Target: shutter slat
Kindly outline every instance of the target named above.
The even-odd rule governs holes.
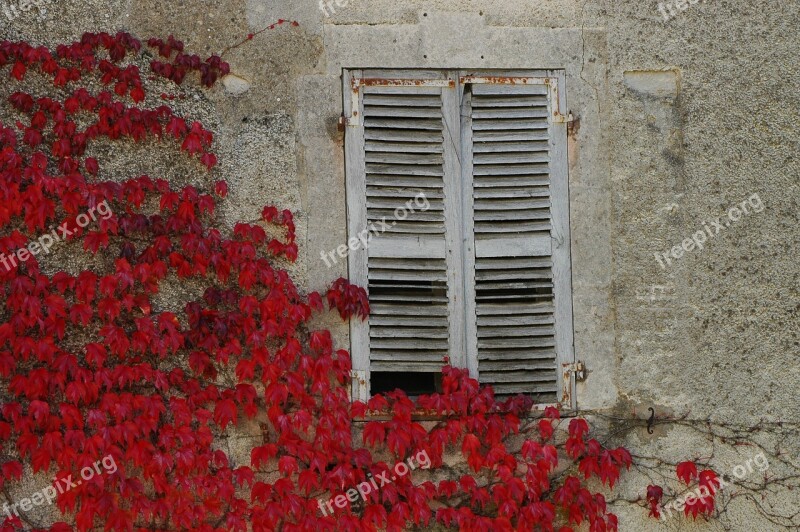
[[[495,373],[499,377],[508,372],[522,371],[526,372],[537,371],[551,372],[557,369],[553,360],[544,360],[534,363],[524,360],[517,361],[515,360],[502,361],[504,362],[490,361],[483,362],[484,376],[490,376]],[[498,382],[503,382],[498,379]]]
[[[477,316],[503,315],[526,314],[545,314],[554,312],[554,307],[552,302],[539,302],[537,303],[503,304],[497,304],[487,303],[481,306],[477,311]]]
[[[482,316],[477,318],[478,325],[488,327],[519,325],[535,325],[550,324],[554,323],[554,318],[552,314],[516,315],[506,315],[495,316]]]
[[[370,315],[376,316],[381,315],[402,317],[407,316],[447,317],[447,309],[437,306],[424,306],[422,305],[405,307],[395,304],[378,302],[376,301],[375,305],[371,305],[371,311]]]
[[[548,148],[547,142],[543,141],[515,142],[501,142],[482,142],[474,144],[473,149],[475,154],[483,154],[488,153],[493,154],[497,154],[505,152],[546,152]]]
[[[376,350],[394,350],[397,357],[403,357],[402,351],[418,351],[429,352],[433,350],[447,351],[448,347],[448,342],[446,337],[439,339],[434,339],[426,336],[424,339],[416,338],[386,338],[373,335],[372,326],[370,329],[370,348]],[[441,364],[441,359],[436,360],[442,365]],[[402,372],[402,367],[397,369]]]
[[[551,347],[555,345],[555,341],[552,337],[544,336],[531,336],[531,337],[507,339],[499,338],[489,338],[479,339],[478,344],[479,349],[486,349],[492,352],[496,352],[514,349],[525,349],[544,347]]]
[[[502,362],[505,361],[513,361],[516,363],[528,362],[534,365],[542,361],[548,361],[555,358],[555,351],[552,347],[544,346],[546,347],[518,349],[505,349],[495,350],[487,349],[483,350],[479,356],[479,360],[489,363],[496,361]]]
[[[410,130],[398,129],[390,129],[375,129],[365,130],[365,140],[370,141],[401,142],[407,142],[412,143],[417,146],[440,142],[444,141],[441,131]]]
[[[425,119],[430,118],[438,119],[441,115],[439,108],[432,108],[409,106],[383,106],[369,105],[365,101],[365,112],[372,117],[386,117],[421,118]]]
[[[434,166],[441,165],[441,155],[437,153],[426,154],[410,153],[384,152],[382,151],[366,151],[365,161],[368,163],[377,163],[389,165],[394,165],[398,164],[407,165],[421,165]]]
[[[485,189],[475,189],[474,194],[475,200],[497,198],[524,198],[549,197],[549,188],[545,187],[493,187]]]
[[[512,119],[516,121],[524,122],[528,119],[546,119],[548,116],[546,102],[540,107],[523,107],[501,108],[497,107],[490,109],[477,109],[473,110],[473,120],[502,119]],[[515,129],[519,129],[517,126]]]
[[[415,270],[424,270],[429,275],[436,272],[440,273],[441,263],[435,259],[427,260],[423,259],[405,260],[394,258],[386,259],[378,257],[371,257],[369,260],[369,267],[372,272],[384,269],[392,272],[395,277],[404,280],[406,275],[412,275]],[[434,280],[444,280],[444,276],[440,279]]]
[[[422,142],[411,143],[409,142],[393,142],[373,140],[365,142],[365,150],[367,153],[372,152],[395,153],[395,152],[408,153],[442,153],[442,148],[441,144]]]
[[[513,257],[509,257],[504,259],[502,264],[497,264],[497,262],[486,261],[476,266],[476,270],[490,270],[496,272],[500,272],[515,269],[542,268],[548,268],[552,267],[552,262],[550,258],[537,258],[525,257],[519,258]]]
[[[443,296],[422,296],[418,294],[404,294],[397,292],[399,293],[391,294],[387,294],[375,295],[372,299],[377,302],[382,302],[391,303],[395,305],[404,304],[402,303],[411,304],[417,302],[421,304],[427,304],[446,303],[447,298]]]
[[[546,95],[538,96],[532,96],[518,95],[513,98],[506,96],[484,96],[475,99],[472,103],[473,110],[496,107],[504,107],[508,108],[521,107],[526,107],[547,106],[547,99]]]
[[[479,324],[479,330],[478,335],[479,339],[502,338],[514,339],[541,336],[553,336],[555,333],[553,326],[535,326],[535,324],[526,323],[520,326],[502,327],[488,326]]]
[[[475,131],[491,131],[500,130],[505,132],[512,130],[548,130],[548,124],[546,120],[532,119],[509,120],[499,119],[487,119],[473,122],[473,127]],[[422,129],[429,129],[427,128],[419,128]]]
[[[404,222],[404,220],[394,218],[396,205],[390,205],[385,207],[374,206],[369,210],[368,217],[370,221],[383,220],[385,225],[382,224],[376,228],[376,231],[383,232],[391,232],[393,226]],[[412,212],[408,211],[407,218],[418,222],[441,222],[444,217],[441,207],[435,209],[432,203],[431,208],[425,211],[418,211]],[[441,226],[441,224],[432,224],[432,226]],[[396,204],[401,205],[405,206],[405,202]]]
[[[494,142],[519,142],[548,140],[549,138],[547,130],[537,129],[535,130],[499,131],[495,130],[477,130],[473,131],[473,140],[476,144]]]
[[[474,155],[474,163],[477,168],[483,165],[503,165],[533,163],[546,163],[550,160],[545,152],[538,152],[530,151],[528,152],[512,152],[478,153]]]
[[[496,177],[485,176],[479,177],[474,180],[474,188],[514,187],[540,187],[549,185],[549,178],[540,176],[518,176],[511,175],[507,176],[494,176]]]
[[[443,363],[440,359],[439,361],[425,360],[433,357],[427,357],[420,359],[410,359],[400,358],[395,355],[389,355],[387,362],[380,359],[373,360],[370,365],[373,372],[397,372],[399,367],[403,368],[402,372],[440,372]]]
[[[487,281],[517,279],[550,279],[551,275],[548,271],[528,270],[485,271],[481,270],[476,272],[476,280]]]
[[[431,226],[426,222],[416,223],[412,221],[406,221],[394,227],[392,232],[396,234],[407,235],[442,235],[446,232],[444,228],[436,226]]]
[[[375,316],[371,315],[369,319],[370,325],[399,326],[425,327],[425,328],[446,326],[447,322],[446,317],[441,317],[440,319],[436,319],[429,317],[426,320],[422,321],[416,316],[401,316],[393,314],[386,316]]]
[[[484,290],[520,290],[520,291],[538,288],[552,288],[553,284],[549,282],[536,282],[532,281],[516,282],[507,281],[499,282],[492,282],[483,280],[481,285]],[[526,297],[523,295],[511,294],[505,297]],[[520,277],[524,277],[521,274]],[[481,297],[480,293],[478,297]]]
[[[397,187],[377,186],[373,185],[367,188],[367,196],[384,197],[401,198],[405,200],[412,200],[420,194],[424,194],[425,197],[430,200],[435,199],[443,199],[443,194],[439,191],[425,191],[421,188],[403,187]]]
[[[405,209],[408,200],[403,198],[380,196],[376,196],[372,194],[367,194],[367,205],[368,209],[387,209],[393,211],[396,209]],[[415,212],[407,211],[405,220],[422,219],[426,219],[424,215],[433,216],[435,212],[444,210],[442,199],[431,199],[426,211]],[[512,208],[526,208],[524,207],[509,207]],[[399,222],[402,220],[391,220]],[[529,207],[533,209],[538,207]]]
[[[547,86],[542,84],[521,85],[499,84],[485,84],[477,83],[470,86],[474,96],[481,96],[485,95],[492,96],[501,96],[509,99],[512,97],[528,98],[534,95],[541,95],[547,98],[548,92]],[[473,105],[475,105],[479,98],[473,98]]]
[[[441,177],[443,174],[440,166],[436,165],[400,165],[373,163],[367,162],[366,169],[367,174],[390,174],[414,176]]]
[[[377,118],[365,117],[365,128],[374,129],[389,129],[394,130],[396,129],[442,131],[442,123],[440,119],[405,119]],[[368,111],[365,108],[365,113]]]
[[[528,211],[501,211],[475,212],[475,222],[497,222],[508,221],[512,222],[516,220],[550,220],[550,213],[546,210],[539,211],[532,210]],[[480,233],[484,230],[481,225],[476,223],[476,233]],[[495,226],[487,224],[490,228]]]
[[[550,203],[549,199],[538,199],[530,196],[527,198],[520,199],[512,198],[475,198],[475,209],[478,211],[496,211],[517,210],[540,209],[549,209]]]
[[[405,107],[429,107],[437,109],[441,107],[441,99],[438,95],[434,96],[416,95],[411,94],[401,95],[364,94],[364,103],[365,107],[379,106],[404,108]]]
[[[520,164],[492,165],[488,164],[484,165],[479,165],[474,167],[474,174],[477,179],[480,176],[515,175],[536,175],[549,173],[549,167],[546,161],[539,164]]]
[[[533,383],[528,383],[508,385],[500,384],[494,386],[495,395],[500,396],[507,396],[521,394],[532,395],[535,401],[542,403],[549,403],[554,402],[555,395],[558,389],[557,383],[546,382],[541,384]]]
[[[402,175],[390,175],[370,174],[370,187],[377,186],[412,187],[422,189],[426,189],[426,194],[430,191],[427,189],[441,189],[441,180],[437,177],[404,176]]]
[[[534,368],[530,367],[526,368],[522,371],[517,370],[506,367],[499,371],[487,371],[487,376],[495,382],[502,384],[505,383],[521,383],[544,382],[549,382],[553,380],[552,373],[555,369],[555,363],[553,362],[550,368]],[[536,371],[541,369],[545,371]]]
[[[448,337],[448,333],[446,324],[437,328],[409,327],[407,323],[403,326],[396,324],[385,326],[377,324],[370,323],[371,329],[371,339],[415,339],[415,341],[422,341],[419,339],[429,340],[442,339],[446,342]],[[419,325],[420,320],[416,319],[417,325]]]
[[[531,221],[516,219],[513,226],[497,221],[494,224],[482,226],[478,232],[479,235],[514,232],[523,233],[548,232],[553,228],[549,222],[531,222]]]
[[[402,367],[402,371],[408,371],[405,366],[406,363],[426,364],[437,371],[441,371],[441,368],[447,355],[447,343],[441,343],[441,348],[435,348],[431,345],[426,348],[413,344],[420,349],[408,348],[399,352],[395,348],[396,344],[392,344],[392,349],[385,349],[377,347],[373,345],[372,349],[374,352],[371,358],[373,364],[377,362],[383,362],[384,371],[400,371],[399,368]]]
[[[521,382],[547,382],[553,380],[551,373],[556,370],[556,365],[555,360],[540,360],[534,361],[526,360],[510,361],[505,365],[497,361],[486,361],[484,364],[485,371],[494,376],[496,382],[502,383]]]

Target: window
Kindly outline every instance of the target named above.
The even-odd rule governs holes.
[[[349,254],[350,281],[367,287],[372,312],[368,322],[351,322],[355,399],[398,387],[412,394],[436,391],[444,363],[465,368],[482,383],[491,384],[499,396],[525,392],[538,403],[552,404],[571,396],[572,378],[561,369],[573,362],[572,319],[564,77],[563,71],[505,72],[351,70],[344,74],[348,235],[368,242]]]

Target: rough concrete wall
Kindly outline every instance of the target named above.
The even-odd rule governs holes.
[[[754,473],[723,494],[728,510],[722,520],[692,524],[675,517],[666,525],[644,518],[647,512],[632,502],[618,501],[622,530],[784,530],[798,527],[798,498],[774,480],[798,474],[800,404],[795,395],[800,378],[797,246],[800,240],[798,162],[795,157],[800,76],[796,60],[800,5],[788,0],[760,4],[739,0],[703,0],[665,23],[654,1],[478,0],[351,0],[326,18],[315,1],[240,0],[159,2],[145,1],[54,0],[40,15],[35,9],[8,22],[0,13],[0,36],[50,44],[78,38],[83,32],[124,29],[140,36],[176,34],[195,53],[218,53],[280,18],[299,20],[300,27],[264,32],[224,55],[235,76],[207,95],[198,94],[197,107],[217,135],[222,170],[232,187],[224,212],[226,223],[255,219],[262,204],[273,201],[297,212],[301,260],[293,272],[302,287],[319,290],[347,271],[342,263],[328,269],[318,256],[346,241],[342,135],[336,128],[342,100],[339,76],[343,67],[566,68],[569,108],[581,120],[570,139],[571,211],[576,353],[588,365],[588,380],[577,387],[579,408],[599,412],[593,419],[614,433],[638,455],[673,462],[706,456],[719,472],[728,472],[763,449],[770,454],[770,487],[751,497],[745,488],[759,489],[764,473]],[[663,268],[653,254],[666,252],[756,193],[764,210],[748,214]],[[622,499],[635,500],[650,481],[664,481],[644,467],[626,478],[621,487]],[[657,425],[652,436],[643,427],[648,407],[655,407]],[[181,301],[185,286],[166,291],[165,306]],[[346,346],[348,329],[331,319],[339,343]],[[154,161],[153,174],[171,169]]]
[[[798,210],[800,199],[800,167],[792,155],[797,143],[798,85],[800,73],[792,56],[800,43],[790,29],[800,22],[800,5],[785,0],[761,6],[745,2],[700,2],[666,22],[656,17],[655,4],[625,1],[608,3],[605,20],[608,34],[611,107],[609,119],[614,126],[612,185],[614,192],[614,300],[619,364],[615,372],[627,410],[653,405],[659,415],[686,415],[692,419],[711,419],[715,424],[665,425],[655,439],[641,430],[629,441],[663,456],[713,456],[719,470],[727,472],[761,450],[755,446],[729,446],[702,433],[707,430],[741,441],[753,440],[771,454],[768,475],[774,489],[778,477],[797,474],[800,452],[797,432],[800,316],[798,309]],[[782,491],[766,498],[741,496],[731,501],[726,517],[706,529],[763,530],[797,529],[797,496]],[[715,234],[701,250],[693,250],[662,269],[653,253],[666,251],[756,193],[764,211],[747,214]],[[662,97],[639,89],[628,71],[670,69],[677,74],[676,90]],[[746,476],[745,482],[763,483],[763,472]],[[767,518],[762,512],[795,519]],[[737,486],[728,495],[745,490]]]

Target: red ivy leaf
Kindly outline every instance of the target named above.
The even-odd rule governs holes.
[[[698,474],[697,469],[694,463],[689,461],[685,461],[678,464],[676,468],[677,476],[682,481],[686,484],[690,484],[693,479],[697,477]]]
[[[215,407],[214,414],[214,421],[224,430],[231,421],[236,426],[237,418],[237,410],[236,405],[232,399],[225,399],[218,402]]]

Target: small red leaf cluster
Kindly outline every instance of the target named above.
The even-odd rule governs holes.
[[[148,46],[158,50],[158,55],[166,59],[164,61],[158,60],[151,61],[150,65],[153,72],[158,75],[171,80],[180,85],[187,74],[193,71],[199,72],[202,85],[212,87],[219,77],[227,75],[230,71],[229,65],[221,60],[220,56],[212,55],[204,61],[198,55],[183,53],[184,44],[170,35],[166,41],[158,38],[152,38],[147,41]]]
[[[646,497],[650,511],[649,516],[657,518],[661,517],[660,508],[660,503],[663,497],[663,488],[656,485],[649,485],[647,488],[647,493]]]
[[[593,477],[612,487],[632,459],[626,449],[603,449],[582,419],[572,419],[563,431],[558,410],[548,407],[542,420],[526,421],[532,402],[523,396],[501,401],[461,370],[444,367],[441,393],[411,399],[398,390],[363,402],[350,402],[351,364],[348,352],[334,349],[331,333],[311,326],[312,315],[324,310],[320,293],[303,295],[275,258],[297,259],[293,213],[265,206],[260,223],[238,223],[229,237],[215,228],[215,201],[228,193],[224,181],[209,179],[209,190],[191,186],[175,188],[163,179],[140,175],[117,181],[103,180],[104,161],[85,155],[96,139],[173,142],[210,171],[216,166],[212,134],[198,122],[188,123],[165,105],[146,109],[147,87],[132,59],[141,59],[141,43],[131,35],[99,33],[53,50],[24,43],[0,42],[0,66],[7,72],[16,124],[0,124],[0,253],[10,256],[54,227],[106,202],[114,212],[90,230],[73,234],[89,253],[103,252],[109,260],[105,270],[47,274],[42,265],[53,258],[41,253],[0,272],[5,309],[0,312],[0,490],[19,480],[26,468],[62,479],[110,454],[119,468],[58,495],[56,503],[66,519],[49,530],[194,530],[205,531],[392,530],[437,524],[466,530],[561,529],[617,530],[617,521],[602,496],[583,485]],[[425,450],[434,469],[442,467],[448,453],[462,454],[468,469],[453,479],[435,481],[420,471],[403,477],[334,515],[320,515],[318,502],[388,470],[387,457],[398,462]],[[204,61],[183,52],[183,43],[172,37],[147,41],[162,59],[151,61],[151,71],[180,84],[194,70],[208,87],[229,69],[217,56]],[[339,278],[323,297],[345,319],[364,319],[370,312],[365,290]],[[158,309],[153,299],[167,277],[204,284],[204,293],[176,313]],[[249,459],[239,462],[223,451],[225,438],[260,425]],[[58,97],[34,96],[23,83],[31,69],[52,80]],[[364,418],[362,445],[353,444],[354,418]],[[0,525],[2,531],[20,530],[25,523],[14,515]],[[92,76],[109,89],[93,93],[83,81]],[[419,412],[440,419],[433,427],[421,424]],[[574,461],[580,475],[560,475]],[[283,237],[271,238],[266,230],[277,230]]]
[[[365,320],[369,313],[369,305],[367,293],[363,288],[350,284],[345,278],[338,278],[332,285],[326,294],[326,298],[331,308],[336,308],[343,320],[350,316],[355,316]]]
[[[695,463],[691,461],[686,461],[676,464],[676,477],[689,487],[694,480],[698,480],[697,496],[687,496],[682,504],[685,517],[691,514],[694,520],[700,515],[707,518],[712,515],[715,508],[716,496],[722,484],[717,474],[712,470],[706,469],[699,472]],[[657,518],[661,516],[661,501],[663,497],[663,488],[656,485],[650,485],[647,489],[647,500],[650,510],[650,516]]]

